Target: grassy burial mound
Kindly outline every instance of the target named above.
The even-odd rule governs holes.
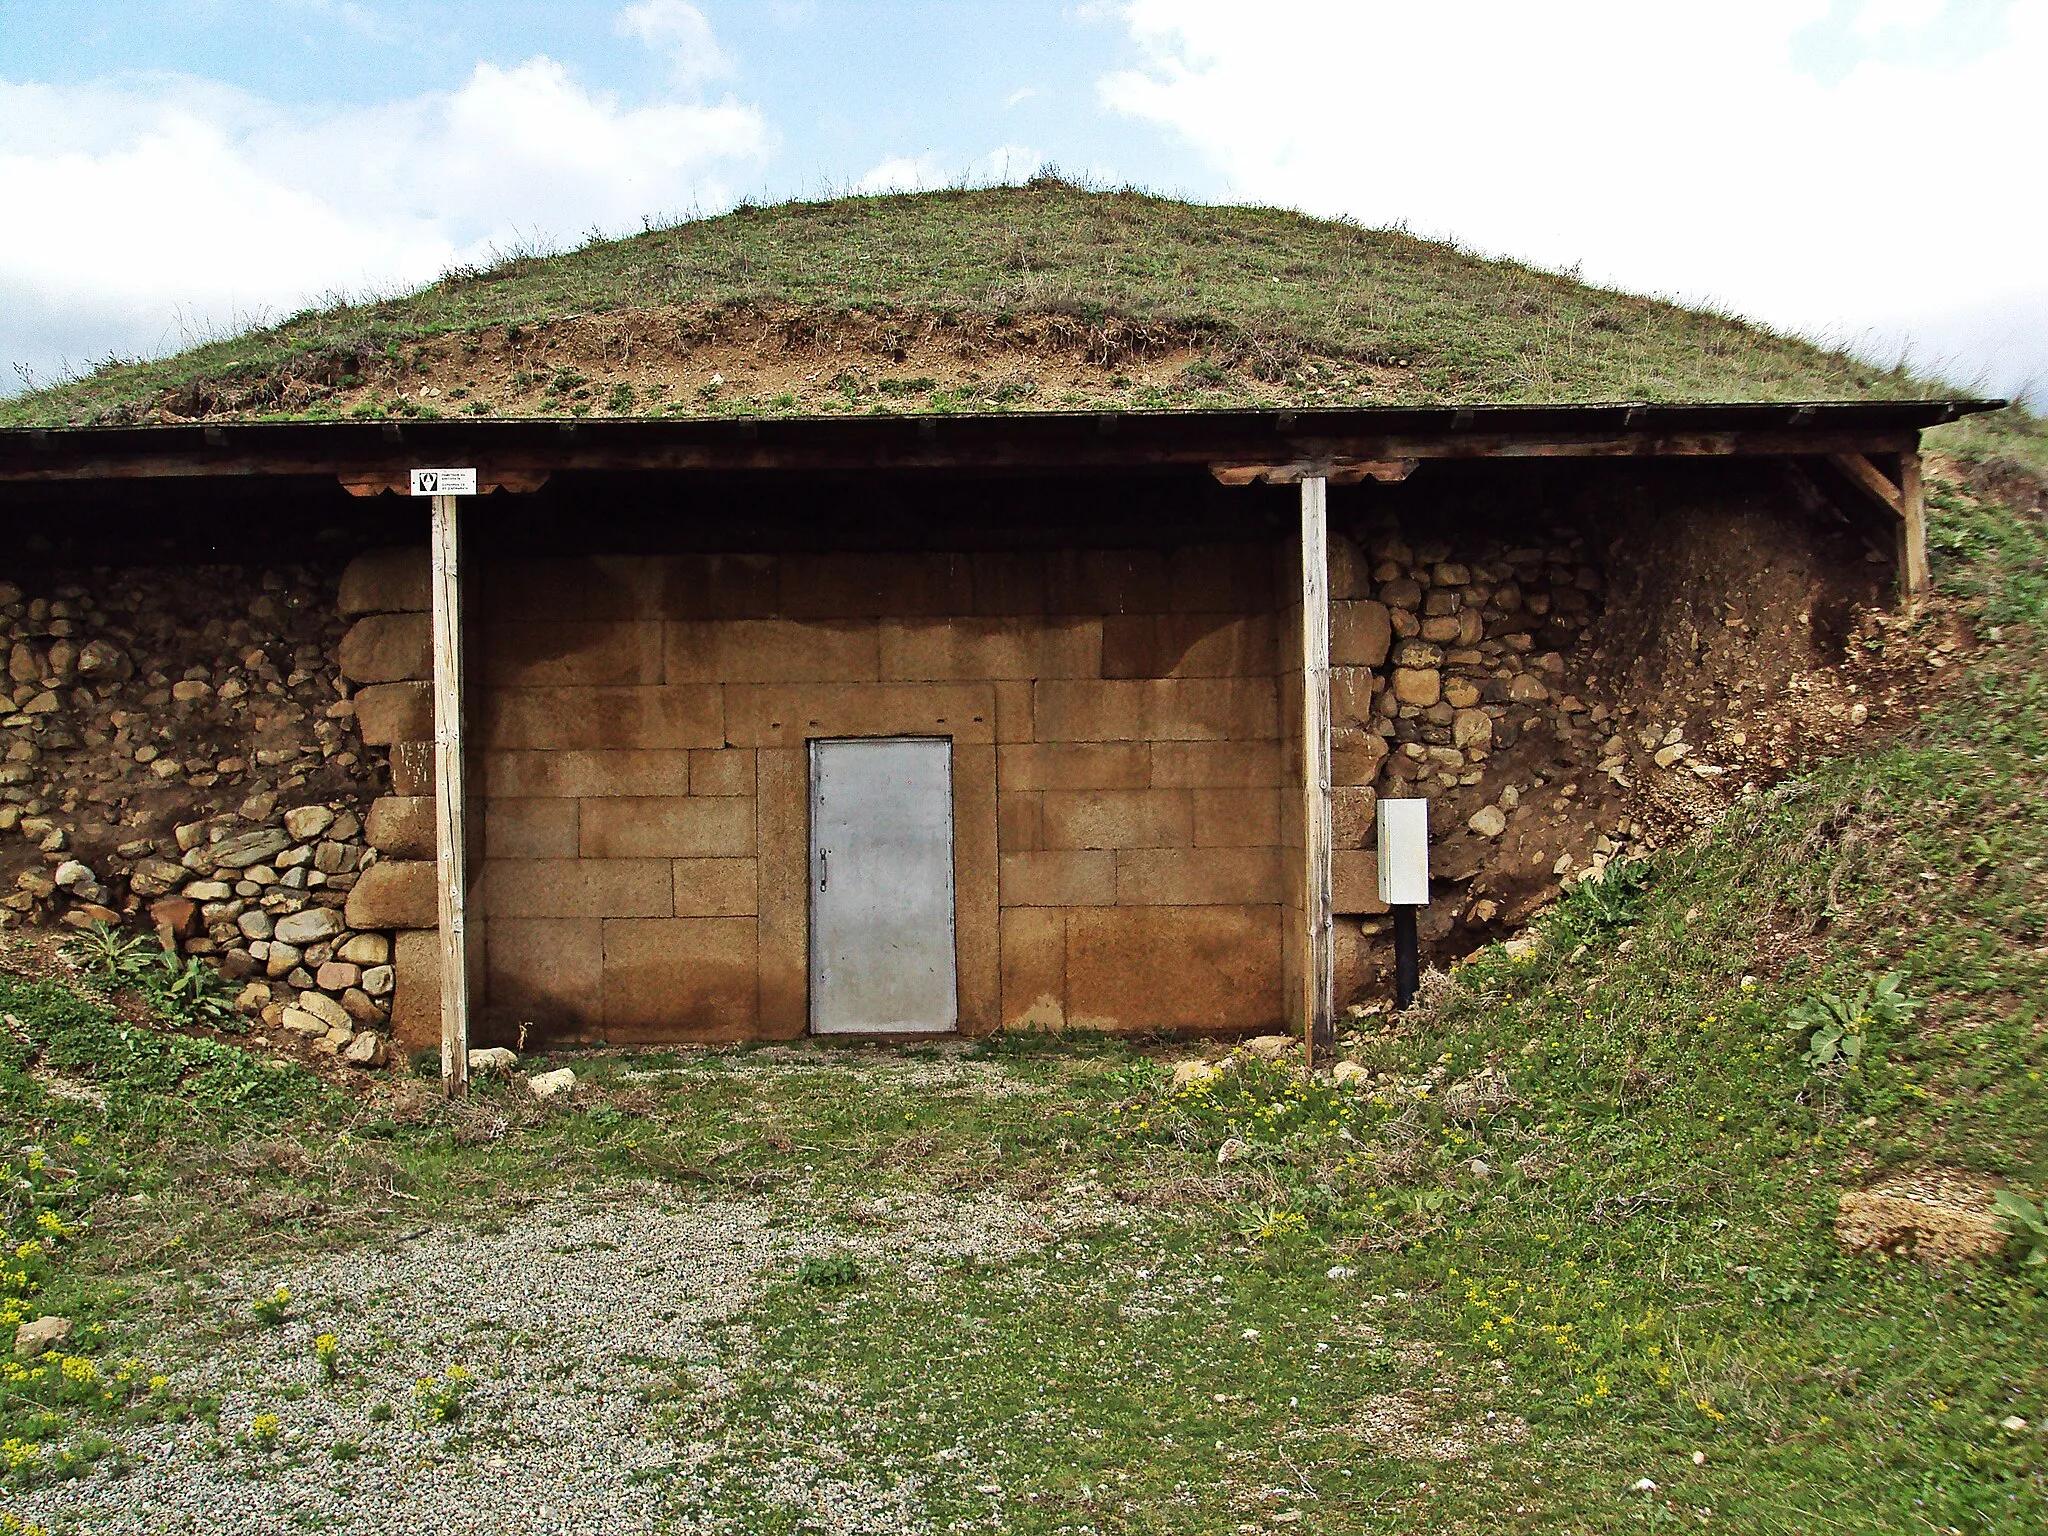
[[[549,256],[513,256],[397,298],[320,310],[153,362],[110,361],[86,377],[0,403],[0,425],[111,424],[231,417],[805,415],[835,412],[1516,402],[1856,399],[1948,393],[1931,382],[1716,314],[1625,294],[1404,234],[1267,208],[1199,206],[1131,192],[1095,192],[1048,177],[1023,186],[753,207]]]
[[[497,1521],[558,1509],[565,1485],[616,1525],[694,1531],[1461,1531],[2022,1532],[2048,1524],[2048,1093],[2048,781],[2048,505],[2038,484],[1949,467],[1934,493],[1939,594],[1919,628],[1918,717],[1576,891],[1529,932],[1430,982],[1418,1010],[1349,1020],[1336,1073],[1306,1081],[1246,1050],[1227,1069],[1162,1043],[1020,1037],[897,1052],[796,1047],[578,1055],[575,1088],[542,1101],[512,1076],[484,1076],[471,1103],[441,1103],[427,1074],[312,1075],[255,1038],[180,1026],[176,991],[28,933],[0,933],[0,1122],[9,1126],[0,1317],[26,1331],[0,1385],[0,1529],[156,1530],[163,1509],[206,1509],[216,1530],[464,1526],[481,1495]]]

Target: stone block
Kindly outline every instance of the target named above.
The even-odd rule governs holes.
[[[753,916],[757,910],[757,863],[752,857],[736,858],[678,858],[673,862],[674,912],[677,917],[712,917]]]
[[[1017,680],[999,680],[994,684],[997,716],[996,742],[1003,745],[1029,743],[1034,739],[1034,719],[1032,705],[1032,686],[1030,682]]]
[[[750,918],[613,919],[603,923],[602,1006],[605,1026],[684,1029],[696,1033],[737,1039],[751,1031],[757,1018],[756,923]]]
[[[602,1023],[603,977],[602,921],[598,919],[512,919],[493,915],[487,929],[485,996],[490,1008],[551,1029],[594,1027]]]
[[[1192,790],[1194,844],[1198,847],[1265,847],[1279,844],[1280,792],[1276,789],[1225,788]]]
[[[1000,850],[1005,853],[1032,852],[1042,849],[1042,799],[1036,792],[1002,793],[998,800],[998,837]]]
[[[1050,550],[1046,555],[1047,611],[1057,615],[1101,615],[1121,613],[1156,613],[1170,611],[1167,556],[1161,550],[1144,550],[1067,549]]]
[[[1277,669],[1276,618],[1270,614],[1185,613],[1165,615],[1122,615],[1104,619],[1101,676],[1108,679],[1199,677],[1270,677]]]
[[[656,857],[730,857],[750,855],[755,851],[755,807],[751,798],[717,797],[660,797],[656,798],[593,798],[580,802],[578,854],[584,859],[630,859]]]
[[[435,748],[431,741],[407,741],[393,744],[388,755],[393,793],[402,796],[432,796],[436,791]]]
[[[1178,678],[1154,680],[1043,680],[1033,685],[1036,735],[1045,742],[1252,740],[1276,738],[1278,721],[1277,690],[1271,679]]]
[[[712,685],[639,687],[494,688],[486,691],[472,737],[481,748],[502,750],[593,750],[682,749],[722,746],[724,739],[721,690]]]
[[[987,683],[899,683],[893,684],[730,685],[725,689],[726,739],[732,746],[777,749],[800,747],[811,738],[843,736],[920,735],[951,736],[957,743],[990,744],[994,738],[994,692]]]
[[[531,623],[544,614],[549,621],[598,621],[663,618],[663,599],[668,573],[666,560],[637,555],[550,556],[488,559],[478,563],[473,583],[466,573],[465,584],[473,593],[473,615],[485,623]]]
[[[1376,851],[1371,848],[1335,849],[1332,860],[1332,887],[1333,911],[1347,915],[1369,915],[1385,913],[1388,909],[1379,899],[1378,892]]]
[[[1182,546],[1173,550],[1168,557],[1169,609],[1181,613],[1256,613],[1271,605],[1270,548],[1267,544],[1214,543]]]
[[[342,615],[352,617],[365,614],[426,612],[431,609],[431,579],[429,551],[425,544],[369,551],[354,558],[344,570],[339,586],[338,605]]]
[[[985,616],[1042,615],[1048,611],[1046,558],[1041,551],[984,550],[969,555],[973,614]]]
[[[809,861],[808,838],[808,755],[802,748],[758,752],[756,759],[757,866],[759,1019],[762,1030],[790,1038],[808,1029],[808,965]]]
[[[1332,787],[1333,846],[1338,849],[1350,850],[1376,847],[1377,833],[1376,811],[1378,796],[1376,790],[1368,786],[1341,785]]]
[[[362,873],[348,895],[346,910],[347,927],[361,930],[434,928],[438,922],[437,864],[430,861],[382,860]]]
[[[1150,781],[1151,763],[1148,748],[1142,744],[1061,743],[1004,745],[998,749],[998,780],[1003,792],[1090,789],[1144,789]]]
[[[1108,905],[1116,901],[1116,855],[1108,850],[1066,850],[1002,855],[999,862],[999,899],[1003,908]]]
[[[357,620],[343,636],[339,649],[339,665],[342,675],[359,684],[373,684],[412,680],[432,681],[433,663],[431,620],[426,613],[373,614]]]
[[[1281,908],[1273,907],[1120,907],[1078,909],[1067,913],[1066,1022],[1070,1026],[1125,1030],[1168,1029],[1238,1031],[1276,1025],[1285,1014],[1281,988]]]
[[[1355,541],[1341,534],[1333,534],[1329,537],[1327,553],[1328,589],[1331,600],[1368,599],[1372,594],[1370,561]]]
[[[670,621],[664,628],[665,680],[671,684],[875,682],[881,675],[879,625],[868,620],[810,621],[767,619],[719,621]]]
[[[1181,790],[1090,790],[1086,791],[1046,791],[1042,798],[1042,838],[1046,849],[1107,849],[1141,847],[1183,847],[1194,842],[1192,796]]]
[[[501,918],[562,918],[667,917],[673,912],[673,882],[669,860],[660,858],[630,859],[486,860],[480,884],[483,910],[491,922]]]
[[[1441,695],[1441,675],[1436,669],[1404,668],[1395,669],[1392,681],[1393,694],[1400,703],[1425,708],[1437,703]]]
[[[1379,667],[1386,662],[1392,640],[1391,622],[1388,608],[1379,602],[1364,600],[1333,600],[1330,604],[1330,659],[1333,666]]]
[[[1149,748],[1149,783],[1158,788],[1244,788],[1281,786],[1283,778],[1282,754],[1277,742],[1232,742],[1153,742]]]
[[[1049,677],[1097,678],[1102,672],[1103,624],[1098,618],[986,618],[960,617],[930,620],[884,620],[880,628],[881,678],[893,681],[943,681],[1025,680]]]
[[[385,796],[372,802],[365,823],[365,837],[370,847],[391,858],[403,860],[433,859],[437,844],[436,802],[431,796]]]
[[[371,685],[361,689],[354,695],[355,715],[364,744],[374,746],[387,746],[403,741],[431,741],[434,733],[432,684],[426,682],[395,682]]]
[[[1065,914],[1055,909],[1024,907],[1003,910],[1001,917],[1001,1023],[1005,1029],[1058,1028],[1065,1024]]]
[[[613,796],[680,797],[687,793],[690,769],[688,750],[636,749],[632,750],[492,751],[484,754],[485,793],[492,798],[589,798]]]
[[[408,1050],[437,1049],[441,1038],[441,951],[437,932],[417,929],[397,934],[394,949],[391,1021],[394,1038]]]
[[[1329,689],[1331,719],[1334,726],[1365,726],[1373,720],[1373,708],[1378,686],[1377,674],[1365,667],[1332,666]]]
[[[544,620],[540,622],[477,625],[472,653],[476,678],[489,687],[653,686],[663,680],[663,625],[653,620],[602,622]]]
[[[645,562],[659,577],[659,616],[670,619],[756,618],[776,615],[780,602],[780,559],[771,553],[696,553],[674,555]]]
[[[943,616],[969,613],[972,602],[972,567],[968,555],[948,553],[801,553],[781,556],[780,611],[793,619],[879,618],[885,616]]]
[[[276,940],[299,948],[327,941],[346,930],[340,913],[325,907],[312,907],[279,918],[275,923],[273,933]],[[362,922],[351,925],[359,927],[433,926],[434,919],[430,916],[426,923],[403,924],[376,922]],[[378,867],[404,869],[416,866],[392,865]],[[433,865],[417,866],[426,869],[431,880]]]
[[[699,797],[751,797],[755,792],[756,768],[753,751],[749,749],[721,748],[691,751],[689,761],[689,794]]]
[[[578,852],[580,800],[552,798],[505,798],[486,801],[484,844],[487,859],[542,859],[575,858]]]
[[[391,951],[390,940],[381,934],[357,934],[350,937],[337,952],[336,959],[366,969],[384,966],[389,962]]]
[[[1116,852],[1116,901],[1120,906],[1248,906],[1281,901],[1281,869],[1279,849],[1268,846],[1207,848],[1128,848]]]
[[[1332,786],[1365,786],[1373,783],[1389,750],[1386,740],[1375,733],[1353,729],[1333,734],[1332,761]]]

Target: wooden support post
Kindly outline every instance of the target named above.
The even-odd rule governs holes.
[[[1907,604],[1922,599],[1931,591],[1931,567],[1928,553],[1925,502],[1921,459],[1917,452],[1906,452],[1899,457],[1900,522],[1898,550],[1901,596]]]
[[[1327,508],[1327,481],[1319,475],[1301,479],[1302,721],[1304,887],[1303,892],[1305,1018],[1310,1065],[1329,1058],[1334,1050],[1334,955],[1332,869],[1333,823],[1331,783],[1330,662]]]
[[[442,1078],[445,1093],[452,1098],[468,1095],[468,1002],[469,980],[466,928],[465,768],[462,723],[463,674],[461,590],[459,576],[459,498],[451,495],[433,496],[431,550],[438,909],[441,960]]]

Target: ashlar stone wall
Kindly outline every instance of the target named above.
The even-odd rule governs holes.
[[[808,1025],[808,740],[838,736],[935,735],[953,740],[956,914],[961,1026],[1263,1029],[1281,1019],[1280,795],[1273,548],[1252,543],[1183,549],[590,557],[472,563],[470,748],[480,766],[482,862],[473,898],[486,934],[480,1014],[486,1032],[616,1042],[795,1037]],[[389,749],[394,794],[371,808],[368,836],[383,858],[354,892],[352,914],[398,930],[396,1028],[424,1042],[435,1031],[429,657],[423,550],[360,559],[343,582],[343,607],[358,618],[341,649],[366,741]]]

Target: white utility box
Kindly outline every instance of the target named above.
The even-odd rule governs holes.
[[[1426,906],[1429,901],[1429,859],[1428,803],[1427,799],[1382,799],[1377,804],[1377,862],[1379,898],[1389,906]]]

